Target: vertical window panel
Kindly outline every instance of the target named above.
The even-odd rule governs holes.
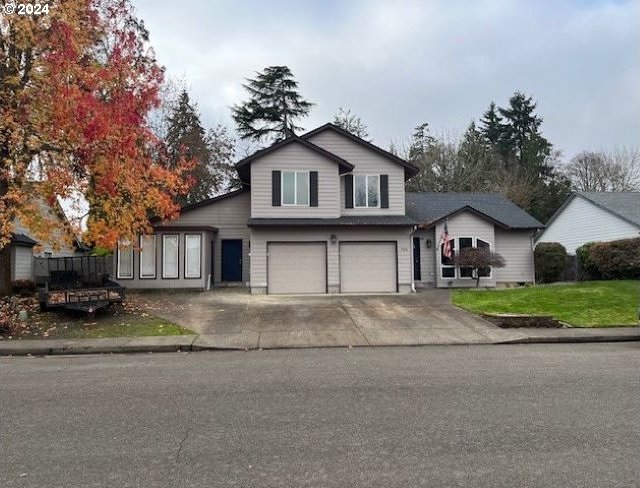
[[[133,247],[131,243],[127,241],[119,241],[117,249],[117,279],[133,279]]]
[[[163,261],[162,278],[177,279],[179,276],[179,266],[178,264],[179,260],[178,256],[179,244],[179,239],[178,235],[163,235]]]
[[[305,172],[296,172],[296,205],[309,205],[309,173]]]
[[[201,234],[193,234],[191,235],[185,235],[185,278],[201,278]]]
[[[367,207],[378,207],[379,203],[379,176],[375,175],[376,176],[367,176]]]
[[[145,236],[140,236],[140,278],[144,278],[148,279],[152,278],[156,278],[156,235],[147,235]]]
[[[295,172],[282,172],[282,205],[295,205],[296,192],[295,191]]]
[[[355,207],[366,207],[367,197],[367,181],[366,176],[362,175],[355,175],[354,180],[354,201]]]

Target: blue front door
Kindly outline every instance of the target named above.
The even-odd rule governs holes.
[[[221,240],[221,254],[222,262],[221,277],[223,282],[235,282],[242,281],[242,240]]]

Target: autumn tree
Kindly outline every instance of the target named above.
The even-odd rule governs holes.
[[[361,118],[355,114],[349,109],[345,109],[340,107],[334,117],[333,124],[343,129],[360,138],[370,142],[370,138],[367,125],[363,122]]]
[[[193,166],[188,175],[192,183],[188,194],[178,197],[178,202],[182,205],[193,204],[211,197],[232,185],[233,171],[232,161],[234,153],[234,141],[223,126],[218,126],[207,132],[201,122],[197,106],[191,102],[188,92],[183,88],[166,117],[166,133],[164,137],[171,165],[179,164],[185,158],[192,161]]]
[[[242,139],[249,139],[260,143],[277,141],[285,138],[290,134],[303,129],[296,124],[299,119],[307,116],[313,104],[305,100],[298,90],[298,84],[288,66],[269,66],[261,72],[257,73],[255,78],[249,79],[242,85],[249,95],[249,100],[232,107],[232,116],[236,124],[237,130]]]
[[[159,103],[158,93],[163,81],[163,73],[148,45],[148,32],[136,17],[128,0],[60,0],[49,2],[49,14],[37,16],[0,16],[0,292],[8,292],[10,276],[9,245],[17,217],[40,241],[48,241],[55,223],[47,220],[34,203],[34,194],[53,205],[57,199],[81,195],[89,205],[86,240],[102,247],[113,248],[120,237],[133,240],[138,233],[150,231],[149,216],[168,218],[177,215],[176,197],[188,189],[184,176],[190,164],[184,160],[170,167],[166,162],[166,150],[149,127],[147,116]]]

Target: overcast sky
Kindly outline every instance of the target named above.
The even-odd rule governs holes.
[[[640,1],[558,0],[478,0],[458,1],[350,0],[298,1],[131,0],[150,31],[152,45],[171,78],[184,79],[208,126],[219,122],[233,128],[229,106],[246,98],[240,83],[268,65],[287,65],[293,71],[304,97],[316,104],[302,124],[307,130],[331,120],[338,107],[349,108],[364,120],[375,143],[387,148],[390,141],[406,141],[414,126],[427,121],[436,133],[461,133],[472,119],[477,119],[492,100],[503,106],[514,91],[521,90],[538,100],[538,113],[545,118],[542,128],[547,138],[568,157],[583,149],[599,149],[616,146],[640,147]]]

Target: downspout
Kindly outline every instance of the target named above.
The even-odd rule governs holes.
[[[413,293],[416,293],[415,278],[414,265],[415,267],[414,255],[414,251],[413,238],[417,229],[417,225],[414,225],[410,236],[411,261],[411,275],[412,279],[411,284],[411,289]]]

